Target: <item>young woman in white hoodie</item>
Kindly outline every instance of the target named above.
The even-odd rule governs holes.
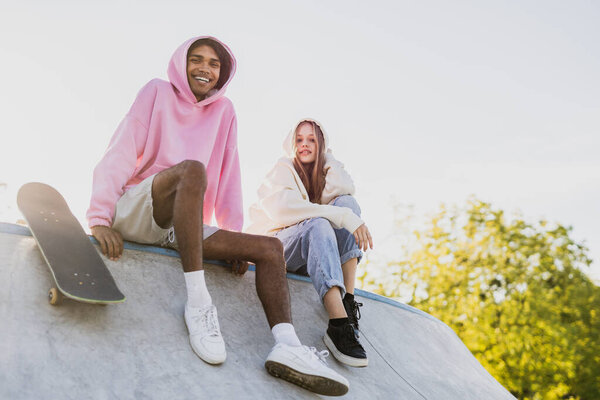
[[[370,232],[360,217],[360,208],[353,196],[355,190],[353,181],[341,162],[336,160],[329,149],[329,138],[321,124],[312,119],[303,119],[294,126],[283,143],[287,157],[280,158],[268,174],[258,191],[259,201],[250,208],[251,225],[247,228],[249,233],[272,235],[280,239],[284,246],[287,271],[309,275],[329,315],[329,324],[323,341],[337,360],[351,366],[367,366],[368,360],[365,351],[359,341],[358,331],[359,307],[363,304],[355,302],[354,293],[356,267],[362,256],[362,251],[373,247]]]

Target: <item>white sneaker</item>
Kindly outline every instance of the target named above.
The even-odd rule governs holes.
[[[217,311],[215,306],[212,304],[203,308],[185,307],[184,317],[189,332],[191,345],[194,351],[201,359],[210,364],[219,364],[224,362],[226,358],[226,353],[224,341],[221,334],[217,316]]]
[[[265,363],[265,367],[271,375],[281,378],[316,393],[331,396],[340,396],[346,394],[349,388],[349,382],[343,377],[328,367],[324,358],[330,354],[326,350],[319,352],[313,347],[301,346],[291,346],[281,343],[274,346]]]

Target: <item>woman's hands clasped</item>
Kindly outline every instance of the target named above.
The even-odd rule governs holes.
[[[368,248],[373,249],[373,241],[370,233],[366,225],[364,223],[355,230],[353,234],[355,238],[356,243],[361,250],[366,251]]]

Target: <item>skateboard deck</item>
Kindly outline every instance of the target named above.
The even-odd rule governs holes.
[[[64,296],[81,302],[103,304],[117,303],[125,301],[125,297],[118,288],[113,277],[87,235],[77,220],[71,212],[65,200],[60,193],[50,186],[42,183],[27,183],[20,188],[17,197],[17,203],[55,280],[57,288],[51,288],[49,294],[50,304],[56,304],[60,298],[59,290]]]

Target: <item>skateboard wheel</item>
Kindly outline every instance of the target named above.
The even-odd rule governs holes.
[[[56,289],[58,288],[51,288],[48,293],[48,295],[49,303],[52,305],[57,305],[60,303],[61,297],[59,291]]]

